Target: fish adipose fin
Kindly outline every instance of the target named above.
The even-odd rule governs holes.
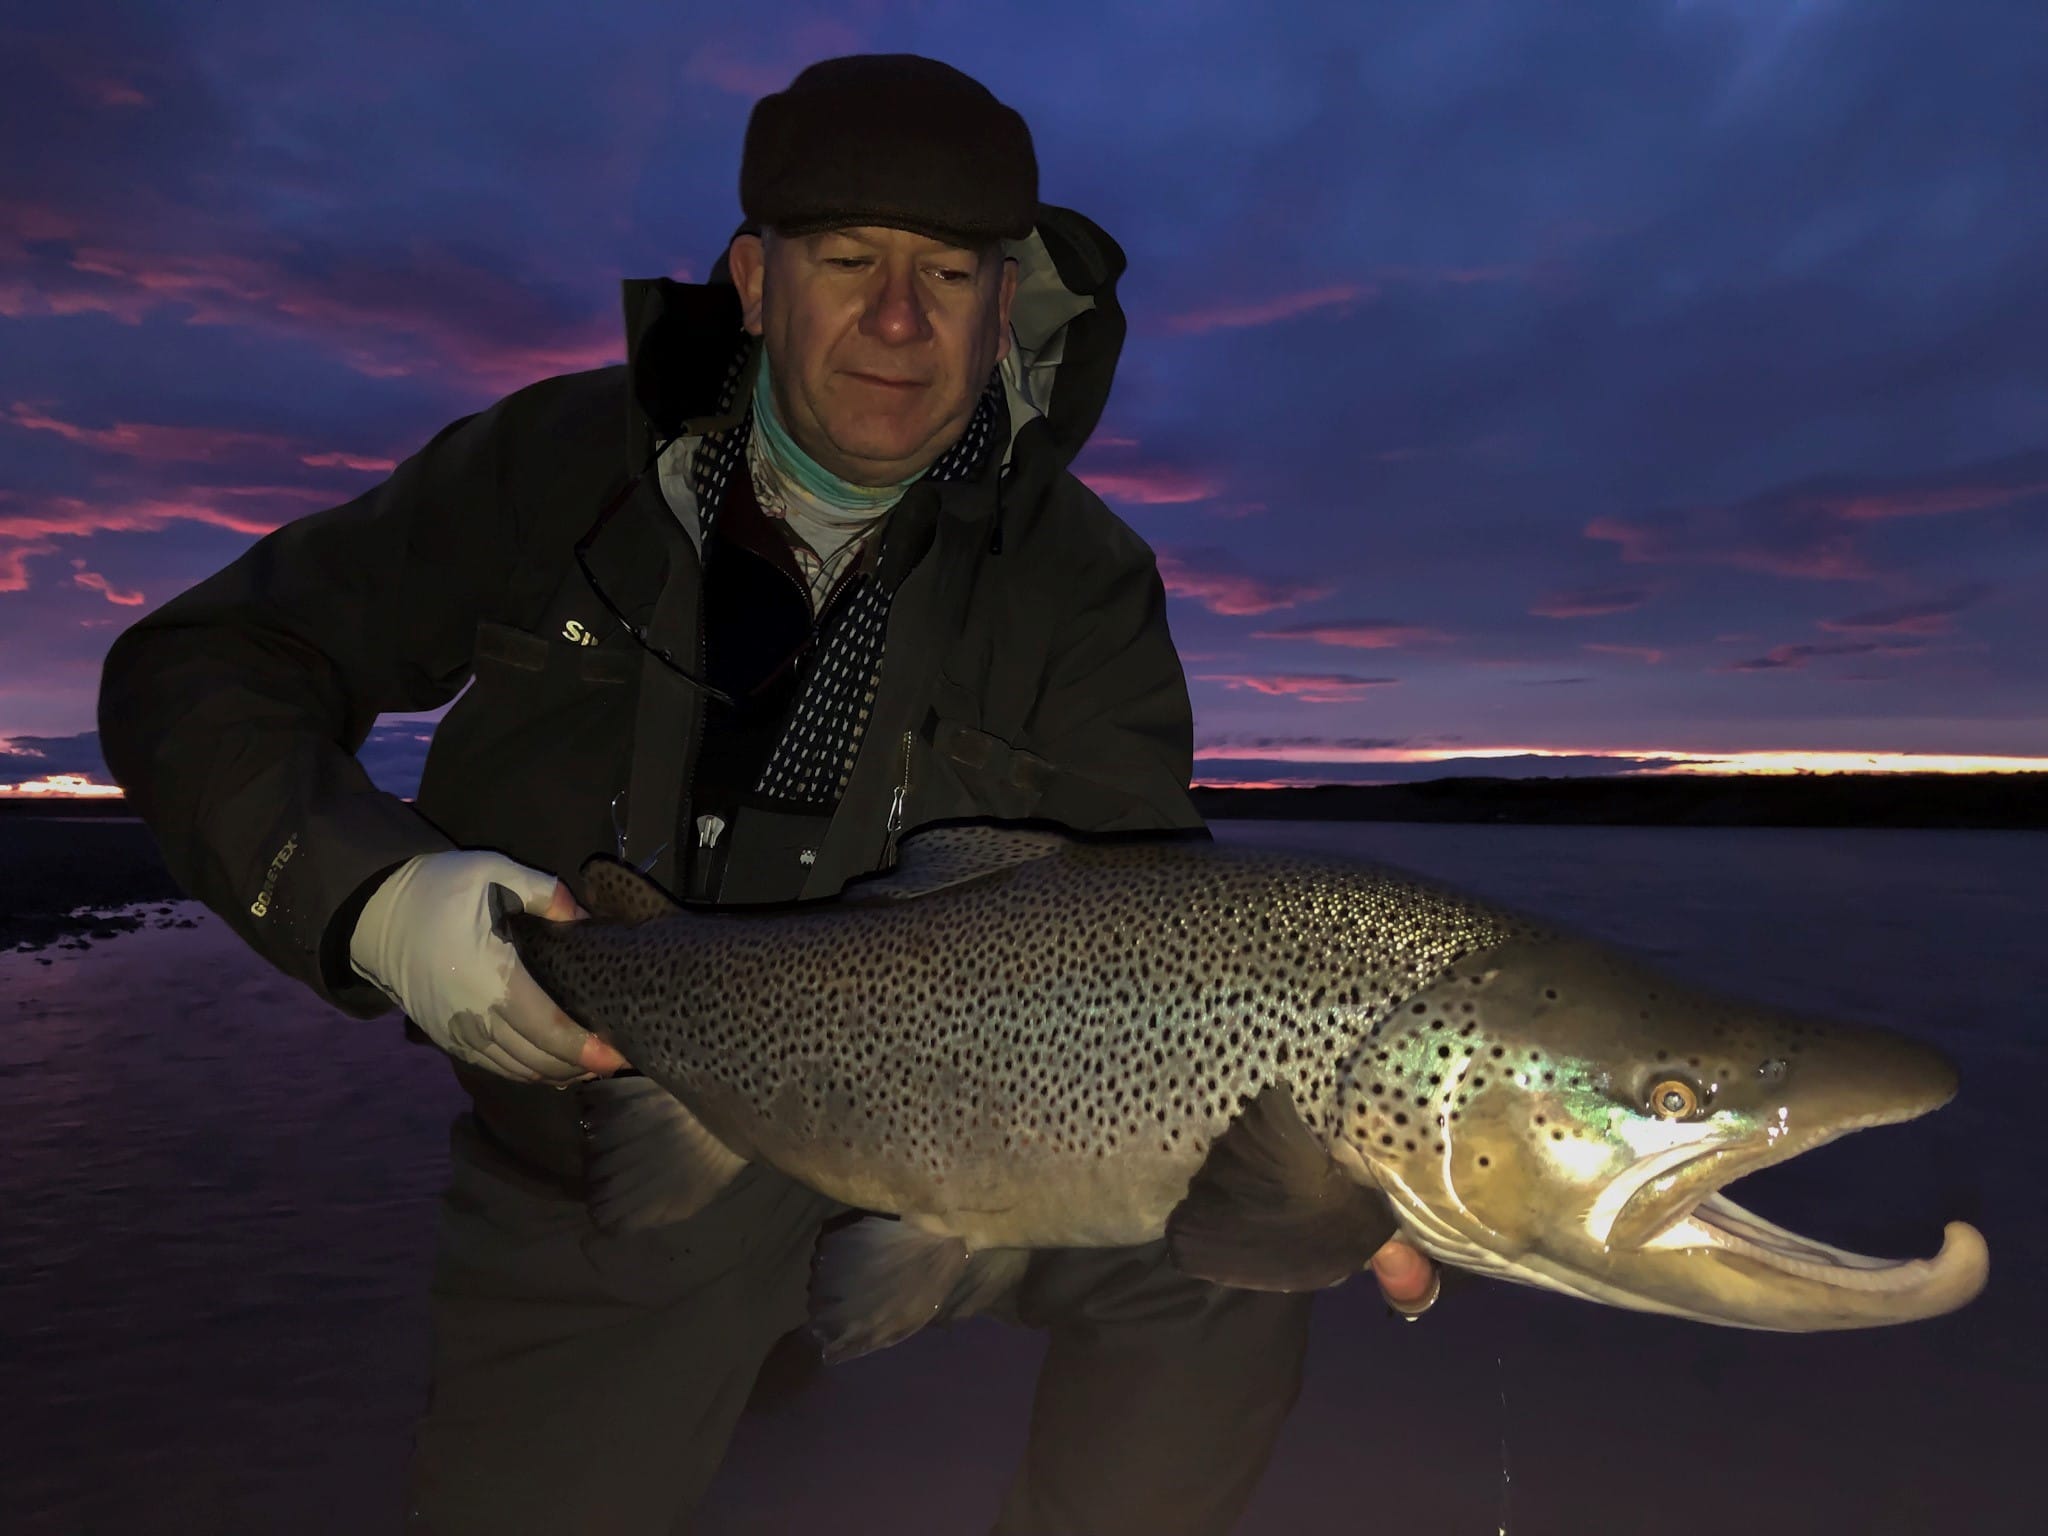
[[[584,903],[594,917],[630,926],[668,916],[682,909],[679,903],[659,884],[629,864],[608,855],[594,855],[583,862],[580,872],[584,888]]]
[[[895,1344],[930,1323],[948,1321],[988,1309],[1020,1281],[1029,1258],[1029,1249],[992,1249],[971,1253],[959,1238],[927,1232],[890,1217],[866,1217],[827,1235],[821,1243],[812,1285],[810,1329],[830,1363],[848,1359]]]
[[[1229,1286],[1257,1290],[1297,1292],[1335,1285],[1367,1266],[1374,1253],[1398,1228],[1385,1196],[1356,1182],[1337,1164],[1304,1123],[1287,1088],[1275,1084],[1260,1092],[1214,1144],[1185,1197],[1168,1218],[1166,1236],[1174,1261],[1183,1272]]]
[[[653,1080],[637,1077],[596,1080],[579,1090],[588,1149],[587,1173],[593,1217],[601,1227],[614,1232],[643,1231],[679,1222],[699,1212],[747,1163],[713,1135],[684,1105]]]
[[[936,891],[994,875],[1024,863],[1059,854],[1072,846],[1070,838],[1036,827],[974,826],[936,827],[905,838],[890,872],[846,886],[842,899],[849,902],[904,899],[928,895]]]

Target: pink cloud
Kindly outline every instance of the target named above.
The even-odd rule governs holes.
[[[58,546],[44,541],[30,541],[9,546],[0,542],[0,593],[27,591],[29,583],[26,564],[28,559],[55,554]],[[0,530],[0,539],[5,537],[4,530]]]
[[[1750,542],[1729,534],[1725,516],[1715,517],[1713,508],[1683,524],[1642,525],[1604,517],[1592,519],[1583,529],[1584,537],[1618,544],[1621,558],[1631,564],[1696,563],[1722,564],[1779,575],[1821,580],[1861,580],[1874,574],[1846,532],[1815,531],[1803,539],[1789,538],[1782,543]]]
[[[1665,661],[1667,652],[1650,647],[1611,643],[1585,643],[1581,648],[1594,652],[1634,658],[1653,665]]]
[[[73,271],[108,281],[112,288],[110,313],[134,323],[159,303],[176,302],[194,306],[193,324],[220,323],[234,317],[226,305],[253,308],[274,306],[280,299],[285,276],[269,263],[225,251],[193,253],[131,251],[102,246],[81,246],[69,262]]]
[[[1171,334],[1200,334],[1219,329],[1248,328],[1276,323],[1330,308],[1346,313],[1358,303],[1376,300],[1388,287],[1463,287],[1527,280],[1528,270],[1513,265],[1436,267],[1386,266],[1374,269],[1368,281],[1333,284],[1267,298],[1230,302],[1168,316],[1162,325]]]
[[[124,591],[115,589],[106,577],[87,568],[84,560],[73,560],[74,574],[72,579],[76,585],[102,593],[110,603],[122,606],[140,606],[147,600],[141,591]]]
[[[69,442],[101,452],[151,460],[214,462],[259,451],[276,452],[286,448],[285,440],[273,435],[203,427],[181,427],[119,422],[108,428],[86,428],[57,418],[26,402],[16,402],[9,408],[8,419],[20,429],[53,433]]]
[[[1306,583],[1269,581],[1240,571],[1229,557],[1213,550],[1194,550],[1183,554],[1163,549],[1156,552],[1162,581],[1170,594],[1196,601],[1214,613],[1235,616],[1259,614],[1326,597],[1331,589]]]
[[[363,472],[388,474],[397,467],[397,460],[387,457],[377,457],[334,451],[324,453],[300,455],[300,462],[313,468],[342,468]]]
[[[28,284],[20,282],[0,282],[0,317],[15,319],[37,316],[72,317],[85,314],[106,314],[125,324],[139,325],[157,303],[149,295]]]
[[[176,522],[196,522],[255,536],[268,534],[288,518],[260,517],[223,507],[208,499],[198,499],[203,493],[187,492],[185,498],[146,497],[119,503],[95,503],[72,497],[51,497],[32,510],[0,513],[0,542],[40,543],[51,537],[88,537],[99,533],[154,532]]]
[[[1615,543],[1624,562],[1721,564],[1803,579],[1860,581],[1876,574],[1857,542],[1870,523],[1900,518],[1960,514],[2000,509],[2048,494],[2048,453],[2036,452],[1945,474],[1882,480],[1811,480],[1772,490],[1739,503],[1686,508],[1649,520],[1594,517],[1584,528],[1585,537]]]
[[[106,77],[96,77],[74,81],[80,92],[96,105],[112,108],[130,108],[150,105],[150,99],[135,87],[123,81]]]
[[[1967,480],[1953,484],[1928,484],[1847,492],[1820,498],[1817,505],[1831,515],[1854,522],[1977,511],[2001,507],[2048,492],[2048,477],[2009,484]]]
[[[1391,649],[1449,639],[1444,632],[1425,626],[1371,621],[1341,621],[1337,622],[1314,622],[1255,632],[1255,639],[1310,640],[1324,645],[1360,649]]]
[[[1160,464],[1142,464],[1115,468],[1077,467],[1076,474],[1090,489],[1107,501],[1146,505],[1182,504],[1209,499],[1221,488],[1216,478],[1204,472]]]
[[[193,427],[121,422],[105,428],[89,428],[60,419],[28,402],[16,402],[9,408],[6,419],[22,430],[47,432],[95,452],[151,461],[214,463],[260,455],[287,455],[309,467],[388,473],[397,466],[393,458],[340,451],[308,452],[294,450],[287,439],[276,435],[207,427]]]
[[[1556,618],[1566,618],[1600,616],[1632,610],[1641,606],[1648,598],[1647,590],[1639,588],[1607,588],[1555,594],[1542,599],[1528,610],[1534,615]]]
[[[1727,663],[1715,670],[1731,672],[1760,672],[1804,669],[1809,660],[1875,654],[1902,655],[1915,653],[1923,648],[1914,643],[1887,643],[1875,641],[1848,641],[1779,645],[1763,656]]]
[[[1955,615],[1982,600],[1992,590],[1986,584],[1970,584],[1944,598],[1868,610],[1838,618],[1817,621],[1823,630],[1840,633],[1879,631],[1892,633],[1929,636],[1949,633]]]
[[[1329,704],[1357,702],[1372,688],[1398,685],[1399,679],[1383,677],[1362,677],[1346,674],[1222,674],[1200,676],[1201,681],[1220,683],[1227,688],[1257,692],[1268,696],[1291,697],[1308,703]]]
[[[565,322],[534,284],[460,259],[439,246],[406,250],[398,260],[368,252],[356,261],[307,278],[275,260],[225,251],[187,252],[133,249],[105,240],[78,246],[66,271],[0,282],[0,315],[101,313],[137,325],[161,308],[182,306],[185,322],[313,336],[341,361],[366,376],[459,375],[502,393],[551,375],[603,367],[623,360],[623,340],[615,323],[595,304],[586,318]],[[221,229],[222,242],[264,238],[245,230]]]
[[[1354,303],[1375,296],[1378,290],[1370,284],[1340,284],[1258,300],[1219,305],[1169,316],[1163,324],[1170,334],[1200,334],[1219,329],[1246,328],[1270,324],[1329,308],[1348,310]]]
[[[0,243],[22,245],[32,242],[68,240],[76,236],[79,228],[73,215],[58,206],[0,198]]]

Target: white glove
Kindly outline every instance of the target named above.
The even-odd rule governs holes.
[[[455,1058],[518,1081],[568,1083],[617,1065],[615,1054],[565,1015],[530,977],[511,945],[493,934],[490,895],[493,886],[504,886],[517,910],[547,913],[557,879],[492,852],[456,850],[416,856],[397,869],[372,895],[354,929],[350,947],[351,968],[390,998],[434,1043]]]

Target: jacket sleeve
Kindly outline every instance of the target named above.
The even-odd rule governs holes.
[[[1169,631],[1163,585],[1151,550],[1103,509],[1115,536],[1092,558],[1068,573],[1070,599],[1028,727],[1031,750],[1051,768],[1035,814],[1084,831],[1153,830],[1202,827],[1189,793],[1193,756],[1193,725],[1185,677]]]
[[[448,425],[381,484],[353,501],[278,528],[221,571],[147,616],[117,638],[103,666],[98,715],[102,751],[114,777],[155,837],[172,876],[272,963],[354,1016],[371,1017],[391,1005],[347,967],[346,946],[360,904],[383,874],[414,855],[453,845],[405,801],[374,786],[355,756],[380,713],[430,711],[452,700],[468,677],[478,614],[507,580],[518,538],[498,493],[501,403]]]

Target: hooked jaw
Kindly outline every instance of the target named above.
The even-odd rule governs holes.
[[[1756,1328],[1809,1330],[1894,1324],[1943,1314],[1974,1300],[1988,1279],[1989,1250],[1981,1234],[1966,1222],[1948,1222],[1940,1250],[1933,1258],[1895,1260],[1852,1252],[1784,1228],[1727,1198],[1725,1185],[1767,1163],[1780,1161],[1846,1132],[1836,1132],[1802,1146],[1744,1159],[1734,1151],[1706,1151],[1696,1159],[1711,1188],[1686,1179],[1692,1188],[1682,1201],[1632,1202],[1606,1240],[1609,1276],[1620,1279],[1638,1254],[1653,1272],[1665,1268],[1660,1257],[1685,1265],[1683,1290],[1696,1293],[1694,1302],[1674,1308],[1709,1321]]]

